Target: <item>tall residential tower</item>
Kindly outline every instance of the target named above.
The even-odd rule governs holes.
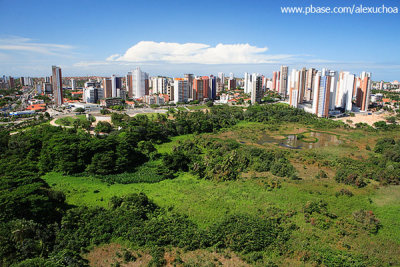
[[[62,105],[63,103],[63,96],[62,77],[61,68],[56,66],[52,66],[52,84],[54,101],[55,105]]]

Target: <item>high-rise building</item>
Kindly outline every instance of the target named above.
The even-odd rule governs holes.
[[[108,78],[103,78],[103,85],[104,97],[107,98],[111,98],[112,96],[112,80]]]
[[[217,87],[217,94],[218,94],[222,91],[224,91],[225,87],[225,77],[224,73],[220,72],[219,74],[218,72]]]
[[[360,108],[361,111],[367,111],[370,102],[371,86],[371,73],[367,72],[362,72],[358,81],[356,85],[356,106]]]
[[[278,74],[279,72],[274,71],[272,77],[272,83],[271,90],[276,91],[277,91],[277,80],[279,80]]]
[[[290,88],[289,91],[289,102],[290,106],[294,107],[295,108],[299,107],[298,106],[299,92],[299,90],[294,88]]]
[[[120,93],[122,89],[122,78],[120,77],[115,76],[117,75],[113,75],[111,76],[112,88],[112,97],[121,97]]]
[[[315,76],[317,72],[314,68],[311,68],[307,70],[306,75],[306,80],[305,89],[304,100],[307,101],[311,101],[313,97],[313,88]]]
[[[269,80],[269,78],[266,82],[266,90],[272,90],[272,80]]]
[[[193,100],[196,100],[203,101],[204,97],[204,83],[202,78],[196,77],[193,81]]]
[[[187,102],[189,98],[189,91],[188,80],[183,78],[175,78],[174,81],[174,103],[183,102]]]
[[[244,93],[246,93],[251,94],[253,89],[253,83],[256,82],[257,77],[261,75],[257,73],[254,73],[250,75],[249,73],[245,73],[244,76]],[[265,87],[265,81],[263,76],[262,78],[262,85],[264,89]]]
[[[42,92],[47,95],[52,94],[52,84],[50,83],[43,83],[42,88]]]
[[[76,90],[76,81],[73,79],[70,80],[71,84],[71,90]]]
[[[135,67],[137,68],[133,71],[132,70],[133,78],[133,97],[136,98],[140,98],[146,95],[146,79],[147,81],[147,92],[149,88],[148,81],[148,77],[147,73],[141,71],[139,67]]]
[[[126,90],[128,94],[128,97],[131,98],[133,97],[133,87],[132,72],[128,72],[128,74],[126,76]]]
[[[52,85],[54,101],[55,105],[62,105],[63,103],[63,96],[62,77],[61,68],[56,66],[52,66]]]
[[[228,90],[235,90],[236,88],[236,79],[232,78],[231,77],[228,81]]]
[[[257,75],[259,76],[253,76],[254,80],[252,82],[251,99],[251,104],[260,103],[263,96],[262,77],[262,76]]]
[[[14,88],[15,84],[14,83],[14,78],[10,76],[6,77],[4,74],[2,79],[1,77],[0,80],[0,88],[4,89],[5,88],[9,89],[10,88]]]
[[[288,67],[286,66],[281,66],[280,75],[280,79],[279,94],[284,97],[286,97],[288,86]]]
[[[161,94],[165,94],[167,93],[167,89],[168,81],[166,77],[161,77],[159,78],[158,79],[158,92]]]
[[[333,83],[336,83],[335,75],[336,71],[330,71],[325,69],[321,69],[323,70],[318,72],[315,78],[314,86],[313,105],[313,113],[320,117],[329,117],[329,111],[331,108],[331,96],[332,88],[335,88]],[[333,94],[334,96],[334,91]]]
[[[149,95],[150,91],[149,92],[150,86],[150,85],[148,73],[144,72],[145,80],[145,95]]]
[[[216,100],[217,84],[217,78],[215,76],[211,75],[210,74],[209,85],[210,90],[210,94],[209,98],[214,100],[215,98]]]
[[[14,88],[15,87],[14,78],[10,76],[8,78],[8,82],[9,88]]]
[[[194,98],[193,93],[193,85],[194,75],[192,74],[184,74],[184,80],[185,78],[188,82],[189,92],[189,98]]]
[[[298,107],[297,106],[299,102],[299,92],[298,88],[299,78],[299,71],[295,70],[297,69],[292,69],[290,76],[288,77],[289,97],[289,105],[294,107]]]
[[[33,84],[33,79],[30,77],[20,77],[20,84],[23,86],[32,86]]]
[[[340,72],[338,80],[336,96],[335,103],[335,107],[338,108],[343,109],[347,111],[351,111],[352,109],[352,105],[353,91],[355,80],[355,75],[351,74],[348,72]]]
[[[4,75],[3,74],[3,78],[0,78],[0,89],[3,89],[8,88],[8,84],[6,79]]]
[[[252,79],[251,75],[249,73],[245,72],[244,75],[244,93],[251,93],[253,88],[252,87],[252,83],[251,79]]]
[[[306,84],[306,69],[304,68],[300,70],[293,69],[290,75],[288,80],[289,92],[289,104],[294,107],[298,107],[298,104],[303,103],[304,99]]]
[[[338,78],[338,74],[337,71],[330,70],[328,73],[328,75],[330,78],[330,88],[329,86],[330,94],[330,99],[329,110],[335,110],[335,104],[337,89]]]
[[[207,76],[202,76],[201,79],[202,77],[203,85],[203,98],[205,99],[209,99],[211,94],[209,84],[209,77]]]
[[[83,101],[87,103],[97,103],[98,99],[99,101],[98,92],[98,88],[90,87],[86,88],[84,88]]]
[[[151,80],[152,93],[155,94],[167,94],[167,89],[168,81],[166,77],[152,77]]]
[[[218,72],[218,78],[219,78],[221,83],[224,84],[225,82],[225,77],[224,73],[220,72],[219,74]]]
[[[168,99],[171,101],[175,100],[174,99],[174,85],[173,80],[171,83],[169,80],[167,87],[167,91]]]
[[[307,70],[303,66],[302,70],[299,71],[297,80],[296,87],[299,93],[298,99],[298,103],[303,103],[304,99],[305,101],[306,85],[306,76]]]

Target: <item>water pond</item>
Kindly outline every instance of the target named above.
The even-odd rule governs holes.
[[[337,135],[326,133],[318,132],[310,131],[312,132],[307,132],[299,134],[293,134],[285,135],[281,140],[279,137],[275,137],[265,134],[263,134],[257,142],[257,143],[262,145],[266,143],[274,143],[279,145],[285,147],[292,149],[300,149],[304,148],[307,149],[323,147],[339,145],[343,143],[343,141],[339,139]]]

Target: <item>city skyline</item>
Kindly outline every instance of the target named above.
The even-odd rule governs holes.
[[[400,70],[400,56],[397,50],[400,35],[397,26],[398,14],[321,15],[281,14],[281,6],[304,6],[312,2],[295,1],[272,3],[254,1],[246,5],[238,1],[204,2],[204,6],[212,6],[214,11],[202,15],[202,20],[197,20],[193,12],[197,4],[193,3],[184,4],[180,1],[154,2],[118,1],[111,5],[108,1],[88,2],[67,1],[53,4],[49,1],[34,3],[27,1],[2,1],[4,11],[0,23],[7,25],[0,33],[0,73],[15,76],[49,76],[48,65],[57,65],[63,69],[63,76],[77,76],[96,75],[109,76],[116,74],[123,76],[129,71],[138,67],[151,76],[160,75],[179,78],[185,73],[194,73],[200,76],[212,74],[233,72],[238,77],[243,77],[244,72],[265,74],[268,78],[282,65],[297,69],[314,67],[320,69],[324,68],[359,73],[365,70],[374,73],[373,80],[398,81]],[[371,1],[368,5],[394,5],[392,1]],[[21,4],[25,7],[17,13],[11,11]],[[320,1],[319,5],[333,5],[327,1]],[[346,1],[336,2],[335,6],[346,5]],[[180,18],[176,17],[181,10],[186,11]]]

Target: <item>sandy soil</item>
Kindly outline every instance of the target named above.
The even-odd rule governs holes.
[[[372,115],[370,115],[356,114],[355,117],[340,117],[342,118],[332,119],[335,120],[340,120],[344,122],[347,122],[347,120],[351,120],[352,121],[351,125],[353,126],[357,123],[366,123],[372,126],[373,124],[374,123],[380,121],[385,121],[385,118],[389,116],[389,114],[388,113],[384,113],[380,114],[372,113]]]

